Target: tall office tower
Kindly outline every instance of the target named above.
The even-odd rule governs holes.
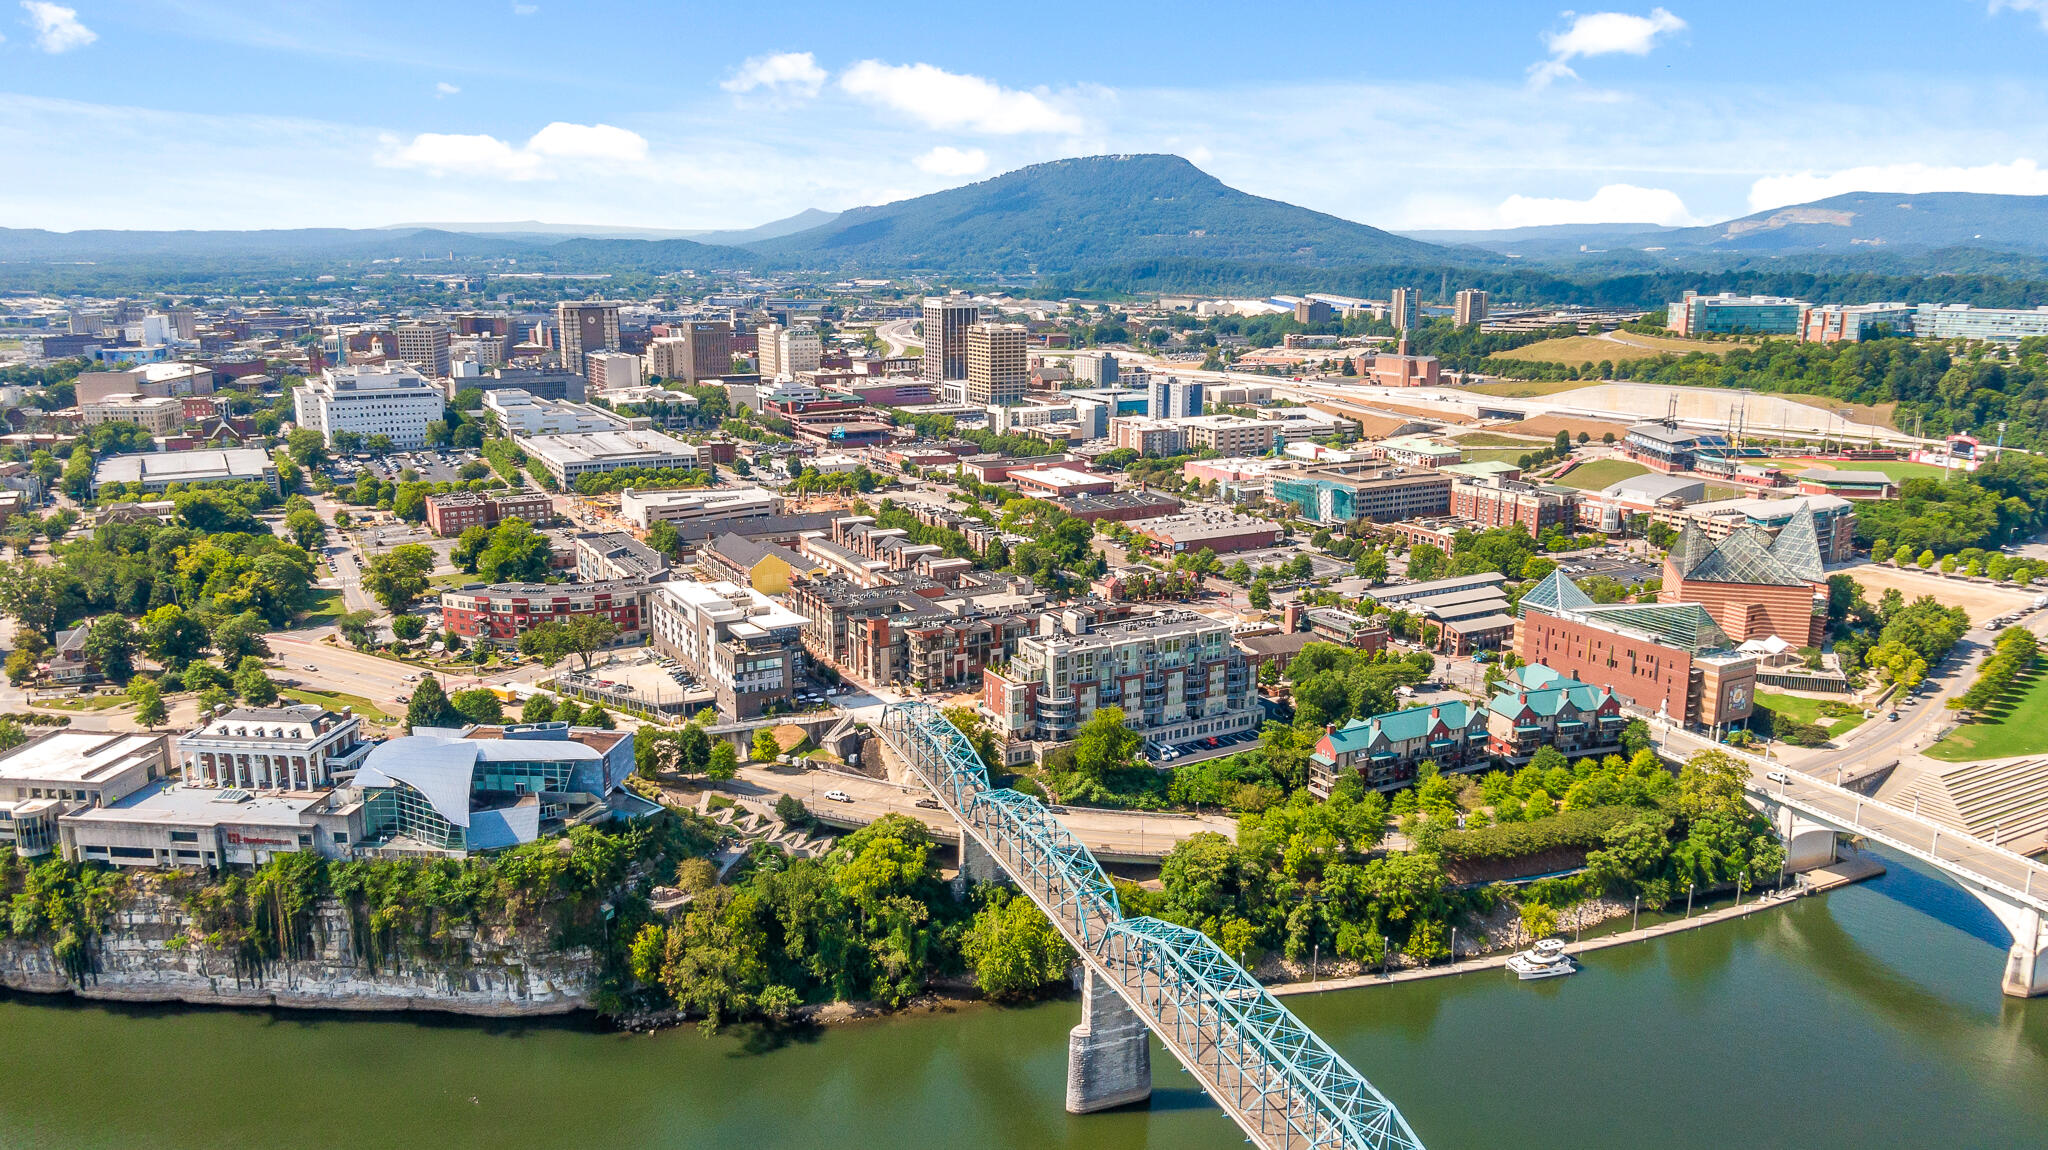
[[[1399,288],[1392,291],[1389,318],[1401,334],[1408,335],[1419,325],[1420,303],[1418,290],[1413,288]]]
[[[719,379],[733,374],[732,365],[733,324],[726,320],[691,320],[669,326],[682,341],[674,367],[680,368],[679,378],[690,385],[708,379]]]
[[[414,322],[395,325],[393,329],[397,344],[398,358],[402,361],[430,378],[446,378],[450,375],[451,337],[449,329],[440,325]]]
[[[1484,323],[1487,316],[1488,304],[1488,294],[1485,290],[1473,289],[1463,289],[1456,294],[1454,319],[1456,324],[1461,327]]]
[[[642,358],[627,352],[594,352],[587,355],[585,375],[591,391],[618,390],[638,386],[641,382]]]
[[[1167,376],[1154,376],[1148,382],[1149,398],[1147,413],[1153,419],[1172,419],[1204,415],[1205,396],[1203,384],[1199,381]]]
[[[781,362],[779,337],[785,329],[779,323],[769,322],[756,328],[756,371],[763,381],[774,380],[787,373]]]
[[[1026,350],[1026,328],[1017,324],[977,323],[966,330],[966,402],[976,406],[1009,406],[1021,402],[1029,384]]]
[[[591,352],[620,349],[619,320],[619,305],[609,302],[565,302],[558,304],[557,317],[560,333],[559,351],[561,364],[565,370],[581,373],[585,364],[585,356]]]
[[[927,297],[924,302],[924,352],[922,378],[933,383],[967,379],[967,330],[979,320],[979,307],[964,297],[950,296],[942,298]]]

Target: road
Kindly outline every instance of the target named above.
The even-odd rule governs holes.
[[[923,785],[893,783],[839,772],[781,770],[758,766],[743,766],[737,780],[770,802],[783,793],[796,796],[823,822],[862,827],[887,814],[900,814],[926,822],[946,841],[957,841],[953,820],[945,812],[916,806],[918,799],[931,797]],[[1059,819],[1097,856],[1108,861],[1156,861],[1180,842],[1206,830],[1235,839],[1236,819],[1220,815],[1191,816],[1070,808]],[[846,804],[822,797],[834,789],[854,800]]]
[[[398,696],[409,695],[421,671],[409,665],[320,641],[325,631],[268,635],[268,640],[282,667],[282,674],[312,688],[358,695],[403,713],[406,704]],[[535,664],[474,675],[435,672],[447,692],[473,687],[531,682],[550,673]]]
[[[915,329],[920,320],[904,319],[887,321],[876,326],[876,337],[888,345],[888,352],[891,357],[905,356],[912,346],[921,346],[921,340]]]

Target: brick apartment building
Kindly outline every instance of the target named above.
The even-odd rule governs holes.
[[[493,527],[506,519],[517,518],[536,524],[551,522],[555,516],[552,500],[545,492],[521,492],[487,495],[471,492],[454,492],[429,496],[426,501],[426,524],[436,537],[453,537],[472,526]]]
[[[1539,535],[1552,526],[1572,527],[1577,515],[1577,492],[1569,488],[1495,478],[1482,480],[1460,480],[1453,485],[1451,493],[1451,513],[1488,529],[1520,524],[1532,535]]]
[[[649,596],[654,586],[642,580],[621,580],[592,583],[568,584],[516,583],[466,587],[441,594],[444,627],[467,642],[513,647],[530,627],[548,621],[564,621],[580,615],[600,615],[611,619],[619,630],[613,646],[637,645],[645,640],[649,625]]]

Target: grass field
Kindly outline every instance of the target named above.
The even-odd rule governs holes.
[[[1516,447],[1537,448],[1550,445],[1534,437],[1518,437],[1489,432],[1478,432],[1453,436],[1453,441],[1464,447]]]
[[[383,717],[397,717],[378,704],[365,697],[345,693],[320,691],[301,688],[280,688],[280,695],[304,703],[315,704],[334,711],[349,706],[358,715],[373,721]]]
[[[333,625],[345,611],[343,592],[332,589],[316,589],[312,592],[314,601],[313,606],[306,616],[293,625],[294,629]]]
[[[1669,354],[1682,356],[1697,351],[1721,356],[1732,350],[1755,348],[1756,344],[1742,341],[1702,341],[1676,337],[1643,335],[1618,331],[1610,338],[1579,336],[1546,340],[1498,354],[1500,358],[1569,364],[1598,363],[1602,361],[1627,362]]]
[[[1726,485],[1706,484],[1705,489],[1705,500],[1714,501],[1743,498],[1753,494],[1746,490]]]
[[[1532,444],[1524,447],[1500,448],[1465,448],[1462,453],[1462,462],[1495,462],[1516,464],[1522,456],[1532,454],[1539,445]]]
[[[2048,750],[2048,675],[2037,670],[2012,694],[1987,710],[1983,718],[1961,725],[1949,736],[1928,749],[1925,753],[1936,760],[1962,762],[2041,753]]]
[[[1846,717],[1836,718],[1824,716],[1821,712],[1822,700],[1759,691],[1755,696],[1755,703],[1793,722],[1815,724],[1827,729],[1831,737],[1838,737],[1859,726],[1867,720],[1860,712]]]
[[[1630,460],[1620,459],[1602,459],[1579,465],[1557,481],[1560,485],[1584,490],[1599,490],[1623,480],[1647,473],[1650,469],[1643,465]]]
[[[1903,461],[1825,461],[1798,459],[1774,459],[1767,462],[1793,472],[1811,469],[1825,469],[1880,472],[1900,481],[1910,478],[1923,477],[1941,478],[1944,469],[1935,465]]]

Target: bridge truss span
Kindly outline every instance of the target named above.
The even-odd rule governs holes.
[[[1257,1145],[1275,1150],[1421,1150],[1422,1145],[1394,1105],[1205,935],[1158,919],[1124,917],[1115,889],[1090,852],[1035,797],[994,788],[970,741],[928,703],[908,702],[887,707],[880,724],[884,741],[921,777],[962,827],[963,868],[970,846],[987,851],[1060,931],[1087,967],[1092,1005],[1097,978],[1157,1037]],[[1070,1067],[1069,1107],[1074,1110],[1075,1070]],[[1090,1029],[1091,1004],[1075,1041]],[[1137,1073],[1150,1076],[1141,1051]],[[1096,1023],[1108,1035],[1114,1026]]]

